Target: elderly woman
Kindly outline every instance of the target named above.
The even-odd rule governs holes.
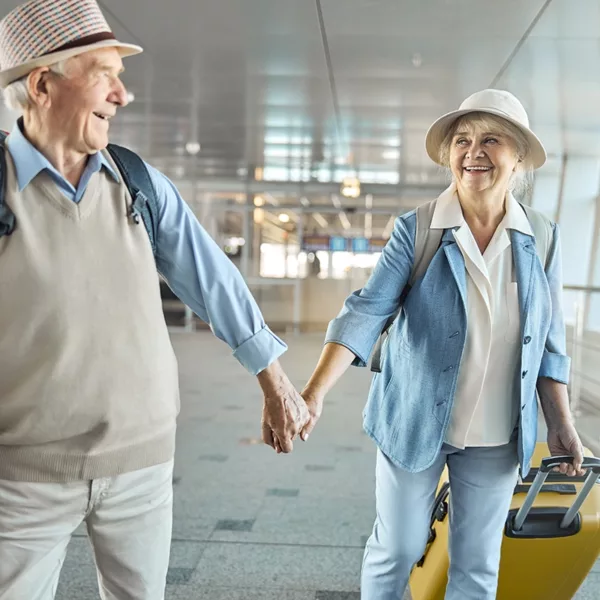
[[[383,370],[374,377],[364,415],[364,428],[378,446],[376,470],[376,520],[365,550],[362,574],[363,600],[401,600],[413,566],[424,553],[436,487],[444,468],[448,466],[451,490],[449,581],[446,600],[490,600],[495,599],[503,528],[520,468],[523,475],[528,472],[537,436],[537,388],[548,428],[548,443],[552,455],[574,454],[574,465],[561,464],[562,473],[581,474],[582,447],[571,418],[566,387],[569,369],[561,304],[561,252],[558,226],[547,221],[548,254],[542,265],[529,216],[511,193],[520,178],[546,161],[545,149],[529,127],[526,111],[515,97],[505,91],[485,90],[469,97],[458,110],[439,118],[427,133],[426,148],[431,159],[451,170],[453,183],[432,205],[431,231],[442,230],[440,243],[423,277],[417,277],[403,303],[383,350]],[[398,217],[393,233],[366,287],[351,295],[330,325],[321,358],[303,394],[313,418],[301,434],[305,440],[320,415],[325,394],[351,364],[364,366],[387,319],[397,311],[415,259],[416,211]]]

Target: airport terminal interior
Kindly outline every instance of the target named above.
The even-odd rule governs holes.
[[[280,362],[299,391],[317,364],[328,324],[338,313],[349,294],[365,285],[390,237],[396,218],[437,197],[450,183],[450,174],[427,156],[424,140],[430,124],[475,92],[488,88],[511,91],[525,106],[533,129],[544,143],[548,158],[518,199],[559,224],[562,238],[563,302],[571,367],[569,393],[578,432],[588,450],[600,457],[600,0],[118,0],[98,2],[119,39],[141,45],[145,53],[125,59],[124,81],[130,101],[110,123],[110,141],[130,148],[170,178],[203,226],[241,272],[270,328],[289,345]],[[261,441],[262,389],[221,340],[161,281],[163,309],[179,364],[181,397],[174,479],[174,528],[166,600],[358,600],[363,551],[375,517],[375,442],[363,431],[362,414],[373,375],[369,368],[350,368],[326,398],[322,418],[307,443],[296,439],[292,454],[278,455]],[[91,600],[99,597],[93,555],[83,526],[72,539],[57,593],[58,600]],[[600,565],[596,562],[574,599],[600,599]],[[10,131],[17,115],[1,107],[0,128]],[[19,4],[18,0],[0,0],[2,16]]]

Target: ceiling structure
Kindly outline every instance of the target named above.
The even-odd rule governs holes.
[[[425,155],[424,138],[428,127],[439,115],[456,108],[467,95],[487,87],[507,88],[519,97],[530,114],[532,125],[546,145],[550,158],[543,170],[558,170],[563,154],[600,157],[600,0],[340,0],[102,0],[100,4],[119,39],[143,45],[145,53],[125,60],[124,82],[135,99],[111,123],[112,140],[135,149],[177,183],[192,182],[215,198],[235,203],[235,194],[267,192],[268,206],[300,206],[300,201],[336,213],[331,199],[344,175],[356,175],[372,198],[375,225],[381,232],[389,220],[382,214],[433,196],[447,182],[447,175]],[[1,14],[21,3],[17,0],[0,0]],[[365,196],[355,201],[344,200],[344,207],[365,208]],[[197,154],[187,152],[199,143]]]

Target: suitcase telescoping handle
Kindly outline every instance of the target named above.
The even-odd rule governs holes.
[[[572,464],[574,460],[572,456],[554,456],[543,459],[536,476],[520,509],[517,513],[514,520],[513,527],[515,531],[520,531],[531,508],[548,475],[553,468],[557,467],[562,463],[568,463]],[[583,463],[581,468],[588,471],[583,487],[575,499],[572,505],[565,514],[560,525],[561,528],[568,528],[578,513],[579,509],[594,486],[600,475],[600,459],[593,457],[584,457]],[[567,475],[564,480],[568,480]]]

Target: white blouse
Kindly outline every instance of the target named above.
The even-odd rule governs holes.
[[[519,416],[519,405],[515,385],[520,353],[520,316],[509,229],[516,229],[526,234],[534,235],[524,211],[510,192],[506,197],[506,213],[482,256],[473,235],[463,216],[458,197],[454,194],[442,194],[437,203],[430,228],[458,228],[453,234],[465,260],[467,289],[467,329],[465,347],[458,375],[457,387],[450,421],[445,441],[456,448],[472,446],[494,446],[508,443]]]

